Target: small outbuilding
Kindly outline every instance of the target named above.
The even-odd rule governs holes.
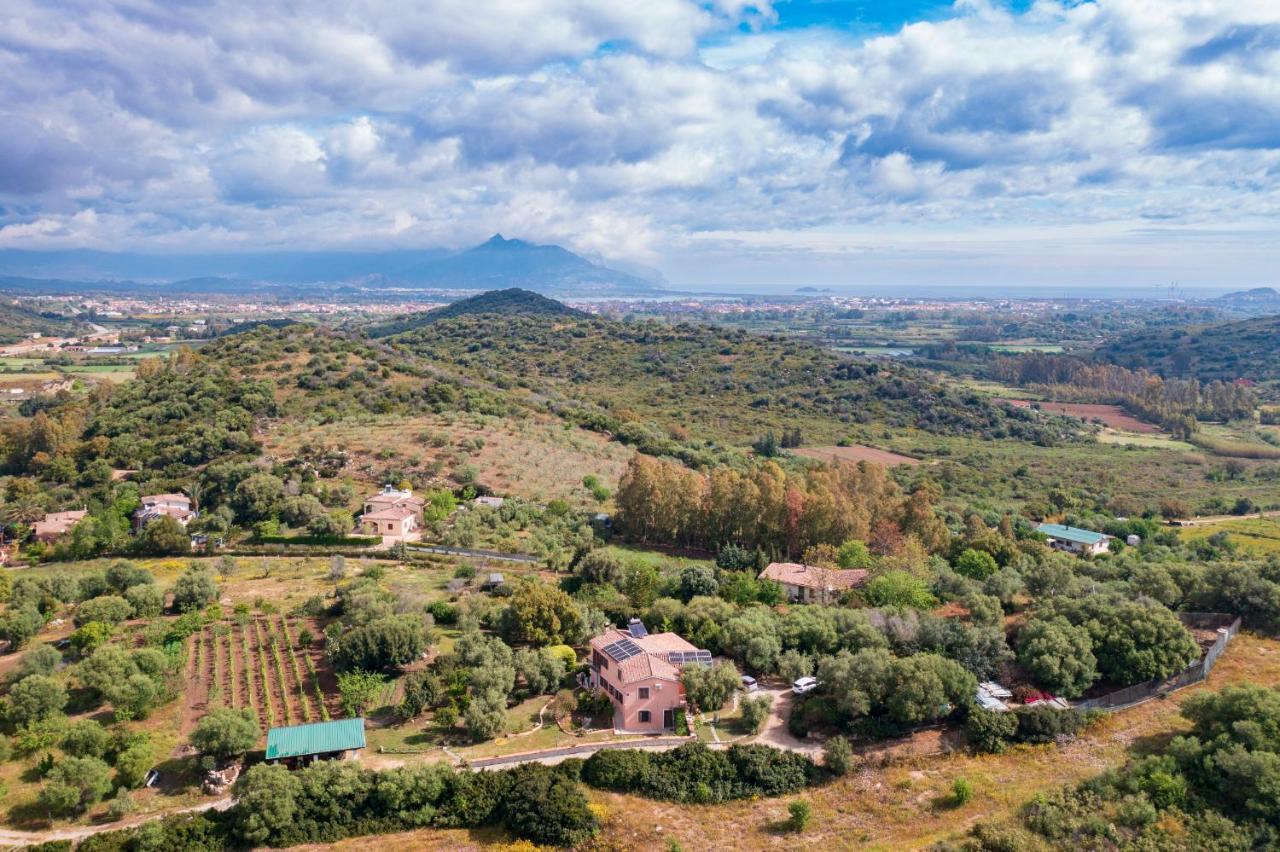
[[[272,728],[268,731],[265,758],[267,762],[282,762],[291,768],[300,768],[318,759],[347,759],[366,746],[363,717],[284,727]]]

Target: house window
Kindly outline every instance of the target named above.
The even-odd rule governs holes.
[[[650,711],[646,710],[640,710],[638,716],[639,722],[644,723],[649,723],[651,720],[651,715]]]
[[[650,695],[650,689],[647,687],[640,687],[639,690],[639,698],[643,700],[649,699]]]

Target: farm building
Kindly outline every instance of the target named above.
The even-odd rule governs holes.
[[[1037,531],[1047,536],[1049,546],[1058,550],[1079,555],[1093,555],[1108,552],[1110,536],[1098,532],[1057,524],[1042,523],[1036,527]]]
[[[319,759],[346,759],[365,747],[364,718],[357,718],[283,727],[271,728],[268,732],[265,760],[269,762],[282,762],[291,768],[299,768]]]
[[[788,600],[801,603],[826,602],[846,591],[863,584],[867,580],[868,571],[860,569],[830,569],[796,563],[775,563],[769,564],[759,575],[759,579],[771,580],[780,584]]]

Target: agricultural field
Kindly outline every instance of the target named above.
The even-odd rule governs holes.
[[[1249,422],[1239,423],[1204,423],[1191,440],[1198,446],[1218,455],[1241,458],[1280,460],[1280,436],[1273,427],[1261,426]]]
[[[1041,411],[1073,417],[1089,422],[1098,422],[1115,429],[1140,434],[1160,434],[1159,427],[1142,421],[1127,413],[1119,405],[1051,402],[1023,399],[1008,399],[1002,400],[1020,408],[1038,407]]]
[[[924,477],[943,485],[945,505],[958,507],[969,506],[1019,512],[1029,504],[1047,506],[1050,496],[1064,506],[1116,505],[1124,515],[1140,514],[1145,507],[1154,511],[1162,500],[1175,499],[1189,506],[1193,514],[1226,514],[1241,497],[1267,509],[1277,502],[1275,462],[1250,459],[1225,459],[1203,451],[1160,445],[1147,446],[1101,441],[1048,447],[1008,442],[939,437],[917,431],[868,429],[852,434],[849,438],[922,460],[926,464],[894,468],[894,477],[908,484]],[[1238,464],[1244,467],[1238,476],[1227,475],[1226,467]]]
[[[323,721],[339,715],[334,675],[313,637],[321,635],[318,621],[274,614],[218,620],[187,640],[185,678],[180,731],[185,737],[204,714],[219,707],[250,708],[258,715],[265,735],[266,728]],[[299,640],[300,634],[311,640],[304,647]]]
[[[1265,556],[1280,554],[1280,518],[1243,517],[1239,519],[1224,520],[1215,523],[1179,528],[1179,535],[1183,540],[1190,541],[1205,539],[1219,533],[1225,532],[1229,539],[1242,553],[1255,556]]]

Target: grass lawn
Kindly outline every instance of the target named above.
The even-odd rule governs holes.
[[[607,545],[603,549],[616,557],[625,565],[648,566],[654,567],[660,570],[675,565],[683,566],[688,565],[697,565],[714,566],[714,559],[673,555],[662,552],[620,545]]]

